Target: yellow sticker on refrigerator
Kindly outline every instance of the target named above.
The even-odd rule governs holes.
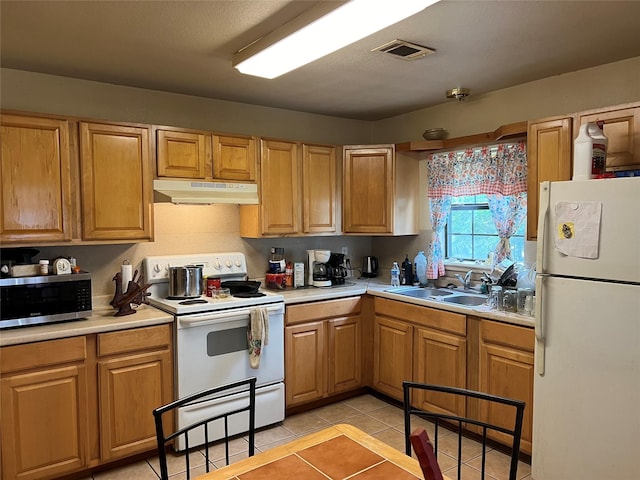
[[[563,222],[558,224],[558,239],[569,239],[574,237],[575,233],[575,227],[573,222]]]

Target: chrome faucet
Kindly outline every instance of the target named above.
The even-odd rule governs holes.
[[[471,274],[473,273],[472,269],[465,274],[464,278],[459,274],[455,274],[455,276],[461,283],[464,290],[469,290],[471,287],[470,281],[471,279]]]

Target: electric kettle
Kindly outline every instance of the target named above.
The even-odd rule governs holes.
[[[374,256],[363,256],[362,277],[369,278],[376,277],[378,270],[378,259]]]

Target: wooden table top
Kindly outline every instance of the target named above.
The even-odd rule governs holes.
[[[289,479],[322,480],[342,480],[348,477],[357,480],[391,479],[400,480],[416,480],[424,478],[418,462],[414,458],[410,457],[350,425],[339,424],[300,438],[198,477],[197,480],[285,480]]]

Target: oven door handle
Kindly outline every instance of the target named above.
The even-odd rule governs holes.
[[[191,327],[195,326],[221,322],[222,321],[226,322],[245,319],[249,317],[252,309],[242,309],[238,310],[230,310],[219,313],[208,313],[183,316],[179,317],[180,324],[186,327]],[[267,307],[267,312],[270,314],[284,311],[283,305],[276,305],[278,306]]]

